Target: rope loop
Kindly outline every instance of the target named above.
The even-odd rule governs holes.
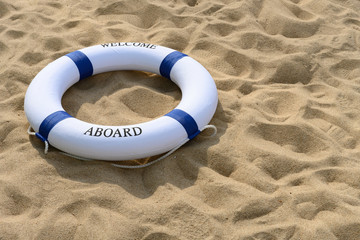
[[[45,156],[48,152],[49,146],[49,144],[47,140],[42,140],[45,144],[44,151]],[[30,125],[27,131],[28,134],[32,136],[36,136],[37,134],[36,132],[32,131],[31,132],[32,127]]]
[[[187,138],[182,142],[171,150],[160,157],[152,161],[145,164],[138,165],[132,166],[128,165],[116,164],[111,164],[112,166],[125,169],[137,169],[147,167],[156,163],[168,157],[191,139]],[[59,152],[62,154],[79,160],[86,161],[97,161],[93,159],[80,157],[75,155],[64,152]],[[201,132],[205,130],[206,129],[212,129],[213,131],[212,135],[209,136],[211,137],[216,136],[217,130],[216,126],[212,125],[206,125],[199,131]],[[48,152],[49,144],[47,140],[44,141],[45,145],[44,153],[47,154]],[[31,125],[26,132],[30,135],[36,135],[36,132],[31,131]]]
[[[207,129],[212,129],[213,131],[213,132],[210,136],[210,137],[214,137],[217,133],[217,129],[215,125],[208,125],[204,126],[201,130],[201,132]]]
[[[187,143],[190,139],[187,138],[181,143],[177,146],[162,156],[152,161],[145,164],[138,165],[134,166],[123,165],[119,164],[112,164],[112,166],[118,167],[118,168],[133,169],[143,168],[154,164],[168,157],[182,146]],[[213,133],[209,136],[211,137],[215,136],[217,132],[217,129],[215,125],[206,125],[199,131],[201,132],[205,130],[206,129],[213,129]]]

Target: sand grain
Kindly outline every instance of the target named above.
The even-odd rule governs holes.
[[[206,0],[64,1],[41,0],[25,1],[0,0],[0,222],[0,239],[248,239],[359,239],[360,233],[360,48],[360,3],[356,0],[258,0],[254,1]],[[47,156],[43,154],[43,143],[25,133],[28,125],[23,109],[23,103],[26,90],[34,76],[50,62],[69,52],[96,44],[121,41],[138,41],[167,46],[188,54],[206,67],[215,79],[219,94],[219,106],[211,123],[218,127],[218,135],[212,139],[202,134],[162,162],[142,170],[121,170],[104,163],[83,162],[65,157],[52,148]],[[146,121],[165,114],[177,105],[181,97],[179,89],[171,82],[158,76],[141,72],[123,71],[94,76],[73,86],[64,96],[63,105],[70,114],[84,120],[104,124],[127,124]]]

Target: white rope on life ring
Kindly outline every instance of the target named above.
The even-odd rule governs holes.
[[[136,159],[157,155],[176,149],[189,140],[193,139],[197,135],[205,128],[213,116],[217,106],[218,98],[216,86],[209,72],[199,63],[185,54],[172,49],[152,44],[135,42],[118,42],[98,45],[82,49],[68,54],[56,60],[48,65],[41,71],[37,75],[30,84],[26,93],[24,106],[26,115],[31,127],[35,131],[34,135],[45,142],[46,146],[51,145],[73,156],[86,159],[116,161]],[[163,116],[148,122],[124,126],[107,126],[88,123],[75,118],[68,114],[61,105],[61,99],[66,90],[77,82],[95,74],[118,70],[134,70],[145,71],[159,74],[173,81],[180,87],[182,94],[182,99],[175,109]]]

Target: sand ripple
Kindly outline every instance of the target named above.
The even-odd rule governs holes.
[[[219,0],[163,0],[60,1],[44,0],[22,1],[0,0],[0,162],[0,239],[248,239],[359,239],[360,233],[360,60],[359,53],[360,31],[360,3],[356,0],[245,0],[241,1]],[[87,163],[65,157],[52,148],[47,156],[43,155],[43,143],[26,135],[27,123],[23,109],[25,91],[33,78],[46,64],[69,52],[95,44],[120,41],[141,41],[167,46],[186,53],[204,65],[214,77],[219,91],[219,106],[212,122],[218,127],[219,133],[214,139],[202,134],[162,162],[143,170],[123,170],[114,168],[106,163]],[[127,124],[146,121],[167,113],[180,101],[181,93],[175,85],[162,77],[140,72],[122,71],[94,76],[73,86],[63,97],[63,105],[69,113],[81,119],[102,124]]]

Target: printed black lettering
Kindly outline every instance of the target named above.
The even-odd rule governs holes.
[[[104,128],[97,128],[97,129],[94,135],[96,137],[100,137],[102,135],[103,129]]]
[[[107,129],[97,127],[97,128],[92,127],[90,128],[84,132],[84,135],[92,136],[97,137],[101,137],[103,136],[107,138],[112,137],[128,137],[137,136],[141,135],[143,131],[142,128],[138,127],[126,128],[115,128],[117,129],[109,128],[105,128]]]
[[[133,129],[134,136],[137,136],[141,134],[142,133],[142,129],[139,127],[135,127],[131,128]]]
[[[109,137],[112,136],[113,132],[113,129],[109,128],[107,128],[103,133],[103,134],[105,137]]]
[[[141,43],[140,47],[144,47],[147,48],[151,45],[148,43],[149,44],[143,43]]]
[[[132,136],[130,133],[131,129],[129,128],[125,128],[123,129],[124,131],[124,137],[127,137],[127,135]]]
[[[119,136],[117,137],[122,137],[122,136],[119,129],[116,129],[116,130],[113,136],[114,137]]]
[[[91,127],[91,128],[87,130],[84,134],[85,136],[88,132],[91,137],[93,133],[93,127]]]
[[[140,47],[152,49],[156,49],[156,45],[151,44],[147,43],[135,42],[120,42],[116,43],[105,43],[100,45],[105,48],[106,47],[118,47],[129,46]]]

